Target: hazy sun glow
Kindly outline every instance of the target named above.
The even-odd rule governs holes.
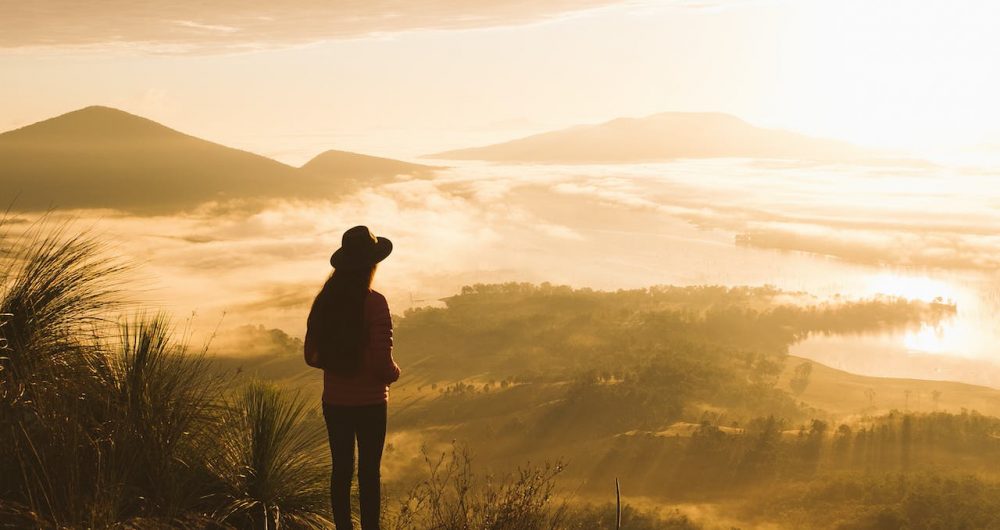
[[[956,333],[954,322],[950,322],[935,326],[922,324],[919,330],[908,332],[903,339],[904,346],[908,349],[921,353],[936,354],[946,354],[952,352],[962,352],[965,345],[960,338],[960,334]]]
[[[0,505],[0,526],[69,528],[168,525],[331,528],[355,516],[394,528],[480,527],[490,520],[562,530],[605,527],[626,508],[629,528],[978,528],[1000,521],[1000,473],[993,472],[1000,442],[1000,0],[177,0],[0,0],[0,262],[0,410]],[[392,242],[390,255],[370,237],[342,237],[359,224]],[[352,512],[352,457],[357,447],[359,512]]]
[[[794,103],[808,101],[807,119],[826,132],[868,143],[916,147],[927,151],[977,141],[977,136],[996,133],[997,107],[992,103],[1000,78],[990,51],[1000,45],[993,23],[1000,17],[1000,4],[993,2],[821,2],[807,1],[788,3],[797,14],[791,39],[786,41],[790,68],[782,69],[777,87],[791,108],[802,108]]]
[[[887,272],[872,275],[868,279],[868,290],[874,294],[893,296],[926,301],[947,301],[956,299],[955,289],[947,283],[924,276],[913,276]]]
[[[989,355],[988,348],[984,349],[984,341],[990,340],[977,323],[972,322],[967,318],[951,318],[936,324],[922,323],[918,329],[909,330],[903,333],[900,339],[904,348],[909,352],[921,354],[942,355],[969,358],[980,358]],[[932,302],[956,303],[960,314],[968,313],[975,302],[965,299],[959,289],[947,282],[923,276],[916,276],[885,272],[868,277],[868,288],[871,293]]]

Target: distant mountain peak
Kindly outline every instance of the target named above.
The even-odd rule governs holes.
[[[734,115],[718,112],[664,112],[640,118],[618,118],[598,124],[577,126],[533,135],[497,144],[449,151],[428,155],[423,158],[454,159],[469,159],[524,163],[632,163],[662,161],[686,158],[775,158],[825,160],[839,160],[872,157],[874,152],[844,142],[811,137],[791,132],[757,127]]]
[[[399,160],[330,149],[319,154],[302,166],[301,170],[326,178],[333,178],[353,181],[355,185],[369,184],[383,182],[401,175],[420,176],[429,176],[438,167],[412,163]]]
[[[79,135],[82,139],[86,137],[92,138],[96,136],[111,137],[133,138],[137,135],[141,137],[168,135],[188,136],[152,120],[112,107],[93,105],[72,111],[1,134],[0,137],[9,136],[20,136],[43,137],[47,139],[65,139]]]
[[[340,162],[349,158],[355,161],[364,161],[385,163],[402,166],[409,166],[415,168],[420,168],[431,169],[434,167],[425,165],[406,162],[399,160],[347,151],[333,149],[329,149],[320,153],[307,162],[303,167],[312,166],[329,162]]]
[[[699,120],[705,122],[736,124],[740,124],[749,126],[750,124],[741,118],[735,115],[721,112],[684,112],[673,111],[658,113],[650,116],[646,119],[671,120]]]
[[[139,116],[117,108],[100,105],[91,105],[61,114],[37,123],[43,123],[57,121],[84,119],[104,119],[135,120],[152,123],[157,123],[149,119]]]
[[[641,120],[653,118],[689,118],[712,119],[724,119],[728,120],[743,121],[731,114],[715,111],[664,111],[641,117],[632,118],[630,119]]]
[[[75,114],[96,114],[117,115],[121,115],[135,117],[139,117],[126,111],[113,107],[101,105],[91,105],[61,115],[64,116]]]

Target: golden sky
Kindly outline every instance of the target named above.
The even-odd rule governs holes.
[[[994,61],[1000,37],[993,27],[1000,14],[1000,4],[987,1],[600,1],[373,0],[350,2],[299,0],[285,2],[181,0],[158,2],[40,0],[29,2],[0,0],[0,130],[11,129],[86,105],[103,104],[140,114],[192,134],[299,164],[324,149],[336,148],[403,157],[500,140],[567,125],[668,111],[720,111],[735,114],[757,125],[783,128],[871,145],[924,151],[1000,142],[1000,75]]]

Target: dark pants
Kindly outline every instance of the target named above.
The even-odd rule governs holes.
[[[380,530],[380,466],[386,432],[386,421],[387,407],[385,403],[361,406],[338,406],[323,403],[323,412],[327,428],[333,463],[331,482],[331,497],[334,521],[337,530],[352,530],[350,490],[354,469],[354,456],[355,438],[358,445],[358,476],[361,526],[363,530]]]

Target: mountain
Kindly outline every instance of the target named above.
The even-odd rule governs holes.
[[[231,199],[308,198],[331,198],[346,191],[347,185],[320,172],[305,171],[262,156],[193,137],[150,120],[108,107],[91,106],[8,132],[0,134],[0,180],[16,210],[41,210],[51,208],[109,208],[144,214],[162,214],[188,209],[208,201],[223,201]],[[373,167],[366,162],[370,157],[343,153],[337,160],[348,167],[343,172],[364,171]]]
[[[429,176],[439,167],[417,164],[391,159],[335,150],[328,150],[318,155],[301,167],[302,170],[319,177],[335,180],[346,186],[360,186],[366,184],[374,184],[390,181],[398,175],[423,176]]]
[[[595,125],[583,125],[486,146],[448,151],[425,156],[425,158],[456,159],[473,159],[506,162],[567,163],[635,163],[690,158],[741,157],[834,160],[872,157],[876,153],[843,142],[814,138],[786,131],[759,128],[731,115],[720,113],[667,112],[643,118],[621,118]]]

